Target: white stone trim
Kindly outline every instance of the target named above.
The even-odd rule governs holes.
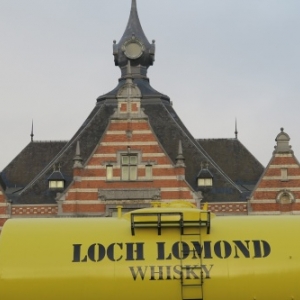
[[[102,141],[101,146],[154,146],[158,145],[158,142],[156,141],[152,141],[148,142],[103,142]]]
[[[110,154],[95,154],[91,157],[96,158],[116,158],[117,156],[117,155],[112,153]]]
[[[4,207],[8,206],[8,203],[0,203],[0,207]]]
[[[88,192],[93,192],[98,193],[98,188],[93,188],[95,189],[91,188],[75,188],[68,190],[68,193],[83,192],[87,193]]]
[[[81,181],[106,181],[106,177],[83,177],[82,176]],[[114,179],[110,180],[108,181],[113,181]]]
[[[293,155],[291,154],[277,154],[279,153],[275,154],[275,157],[293,157]]]
[[[170,163],[170,165],[153,165],[153,169],[170,169],[174,168],[174,165],[173,167]]]
[[[270,165],[269,167],[270,169],[274,169],[289,168],[299,168],[299,165],[295,164],[283,164],[281,165]]]
[[[152,180],[177,180],[177,176],[173,176],[172,175],[168,176],[152,176]]]
[[[167,156],[163,153],[151,153],[143,152],[142,154],[142,158],[149,157],[164,157]],[[110,154],[95,154],[91,157],[96,158],[116,158],[117,156],[117,154],[112,153]]]
[[[89,170],[100,169],[106,169],[106,166],[98,165],[89,165],[84,168],[86,169],[91,169]]]
[[[174,168],[174,166],[170,164],[160,165],[155,165],[155,164],[151,166],[153,167],[151,168],[156,169],[170,169]],[[84,168],[86,169],[102,169],[102,170],[106,169],[106,165],[89,165]],[[145,168],[145,165],[143,165],[139,164],[137,165],[139,169],[141,168]],[[118,165],[112,165],[116,168],[121,168],[121,166],[117,164]]]
[[[169,175],[171,176],[152,176],[150,179],[145,177],[145,176],[139,177],[135,180],[132,180],[132,182],[146,181],[161,180],[177,180],[177,176],[173,175]],[[81,181],[106,181],[111,182],[116,181],[125,182],[129,182],[125,180],[121,180],[120,177],[114,177],[108,181],[106,177],[81,177]]]
[[[142,120],[140,119],[136,120],[132,119],[131,118],[130,123],[148,123],[148,120]],[[127,118],[126,120],[111,120],[111,123],[122,123],[127,124],[128,122]]]
[[[276,200],[277,199],[261,199],[259,200],[250,200],[250,203],[254,203],[252,204],[258,203],[256,204],[267,203],[265,204],[270,203],[277,203]]]
[[[278,187],[274,188],[260,188],[256,189],[256,192],[278,192],[283,189],[287,189],[289,191],[298,191],[296,192],[300,191],[300,187]]]
[[[101,204],[101,201],[99,200],[86,200],[80,199],[82,200],[65,200],[63,203],[63,205],[68,205],[68,204],[72,205],[77,204],[84,205],[97,204]]]
[[[126,131],[124,130],[110,130],[105,133],[108,135],[126,135]],[[137,134],[152,134],[152,131],[150,130],[133,130],[132,133],[132,135]]]
[[[276,203],[276,199],[263,199],[257,200],[253,199],[255,200],[250,200],[250,203]],[[300,203],[300,199],[295,199],[294,203],[295,202],[296,203]]]
[[[279,180],[285,182],[291,180],[300,179],[300,176],[289,176],[289,174],[287,180],[282,180],[282,177],[280,176],[266,176],[261,179],[263,180]]]
[[[6,214],[0,214],[0,218],[10,218],[10,215]]]
[[[183,187],[181,188],[171,188],[165,187],[167,188],[161,188],[161,192],[166,192],[181,191],[192,191],[188,188]]]
[[[142,155],[143,159],[145,157],[164,157],[167,156],[163,153],[151,153],[143,152]]]

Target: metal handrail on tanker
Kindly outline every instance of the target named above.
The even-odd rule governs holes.
[[[156,227],[158,231],[158,235],[162,235],[161,234],[162,227],[179,227],[182,235],[184,234],[184,227],[207,227],[207,234],[211,233],[210,232],[210,225],[211,215],[209,211],[201,211],[197,219],[193,218],[185,218],[184,212],[168,211],[164,211],[162,212],[135,212],[130,214],[131,224],[131,233],[134,237],[136,228],[145,228]]]

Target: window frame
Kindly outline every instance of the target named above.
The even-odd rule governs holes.
[[[130,153],[126,152],[128,153],[121,153],[120,156],[120,166],[121,172],[120,176],[121,181],[137,181],[138,179],[138,172],[139,158],[138,153]],[[129,158],[127,163],[124,160],[125,158]],[[134,162],[132,158],[136,158]]]

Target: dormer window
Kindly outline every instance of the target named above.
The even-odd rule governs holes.
[[[198,172],[197,180],[197,184],[198,188],[211,187],[213,186],[213,176],[211,172],[209,171],[208,167],[208,163],[203,164],[202,162],[201,164],[201,169],[199,173]]]
[[[55,170],[55,166],[53,172],[48,178],[48,181],[49,189],[64,189],[65,185],[65,179],[63,175],[60,170],[60,166],[59,165],[59,170]]]
[[[49,188],[52,189],[63,189],[64,187],[64,181],[62,180],[49,180]]]
[[[213,179],[211,178],[198,178],[198,187],[211,187],[213,184]]]

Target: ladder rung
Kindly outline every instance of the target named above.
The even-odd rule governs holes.
[[[201,287],[203,285],[201,284],[182,284],[183,287],[186,287],[197,286]]]

